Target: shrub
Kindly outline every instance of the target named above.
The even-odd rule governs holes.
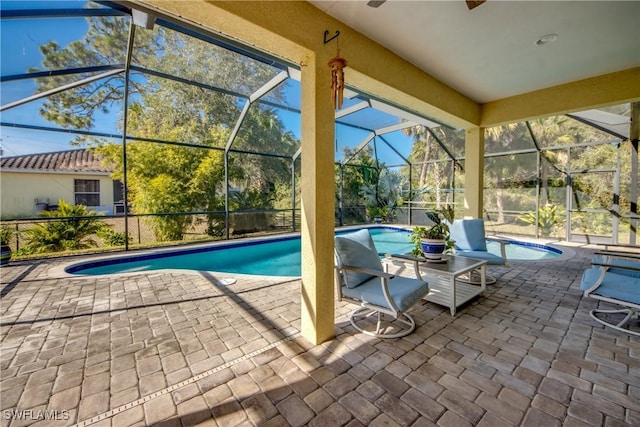
[[[98,237],[104,240],[105,244],[108,246],[124,246],[127,242],[132,240],[128,237],[126,232],[117,232],[110,228],[106,227],[97,232]]]
[[[44,211],[40,214],[45,217],[65,219],[51,220],[24,231],[27,243],[21,252],[27,254],[83,249],[97,246],[97,242],[92,237],[109,225],[98,218],[96,213],[88,210],[86,206],[80,205],[72,205],[60,199],[57,211]]]
[[[537,224],[543,236],[550,236],[553,230],[561,221],[563,214],[559,209],[559,205],[548,203],[539,209],[538,213]],[[530,212],[520,218],[524,222],[532,225],[536,225],[536,217],[535,213]]]
[[[4,246],[10,244],[11,236],[12,236],[14,232],[7,226],[1,226],[0,229],[0,245]]]

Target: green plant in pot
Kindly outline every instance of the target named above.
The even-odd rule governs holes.
[[[453,206],[447,206],[439,210],[431,211],[425,213],[432,225],[426,226],[417,226],[413,228],[410,237],[415,246],[411,253],[415,256],[422,256],[429,260],[441,260],[444,253],[453,247],[453,242],[450,238],[449,224],[453,223],[454,215]]]
[[[12,251],[9,245],[13,231],[9,227],[5,226],[0,226],[0,265],[7,264],[10,260],[12,255]]]

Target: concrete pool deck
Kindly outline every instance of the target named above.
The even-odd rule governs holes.
[[[309,425],[436,426],[607,426],[640,425],[640,338],[603,328],[588,315],[597,302],[582,298],[578,282],[595,249],[572,244],[575,256],[552,262],[509,262],[508,268],[491,267],[498,282],[452,317],[447,309],[424,301],[411,311],[418,326],[414,333],[400,339],[383,341],[356,333],[347,320],[353,305],[336,304],[336,338],[315,347],[299,336],[300,308],[300,280],[239,276],[236,283],[227,287],[221,282],[228,274],[157,271],[116,276],[72,277],[54,274],[69,259],[11,263],[2,267],[0,347],[2,426],[42,425],[119,426],[148,425],[166,426]]]

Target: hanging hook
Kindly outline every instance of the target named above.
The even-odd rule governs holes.
[[[327,30],[325,30],[324,35],[324,44],[326,44],[328,43],[340,35],[340,31],[338,30],[337,29],[335,33],[332,37],[328,38],[327,38],[329,35],[329,31]]]

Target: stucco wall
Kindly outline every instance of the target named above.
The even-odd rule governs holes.
[[[5,218],[34,216],[37,212],[35,200],[44,201],[48,199],[50,204],[58,204],[58,200],[62,199],[69,203],[74,204],[74,179],[96,179],[100,181],[100,203],[102,207],[107,208],[112,212],[113,202],[113,182],[110,177],[101,175],[79,174],[36,173],[14,172],[1,171],[0,176],[0,217]]]

